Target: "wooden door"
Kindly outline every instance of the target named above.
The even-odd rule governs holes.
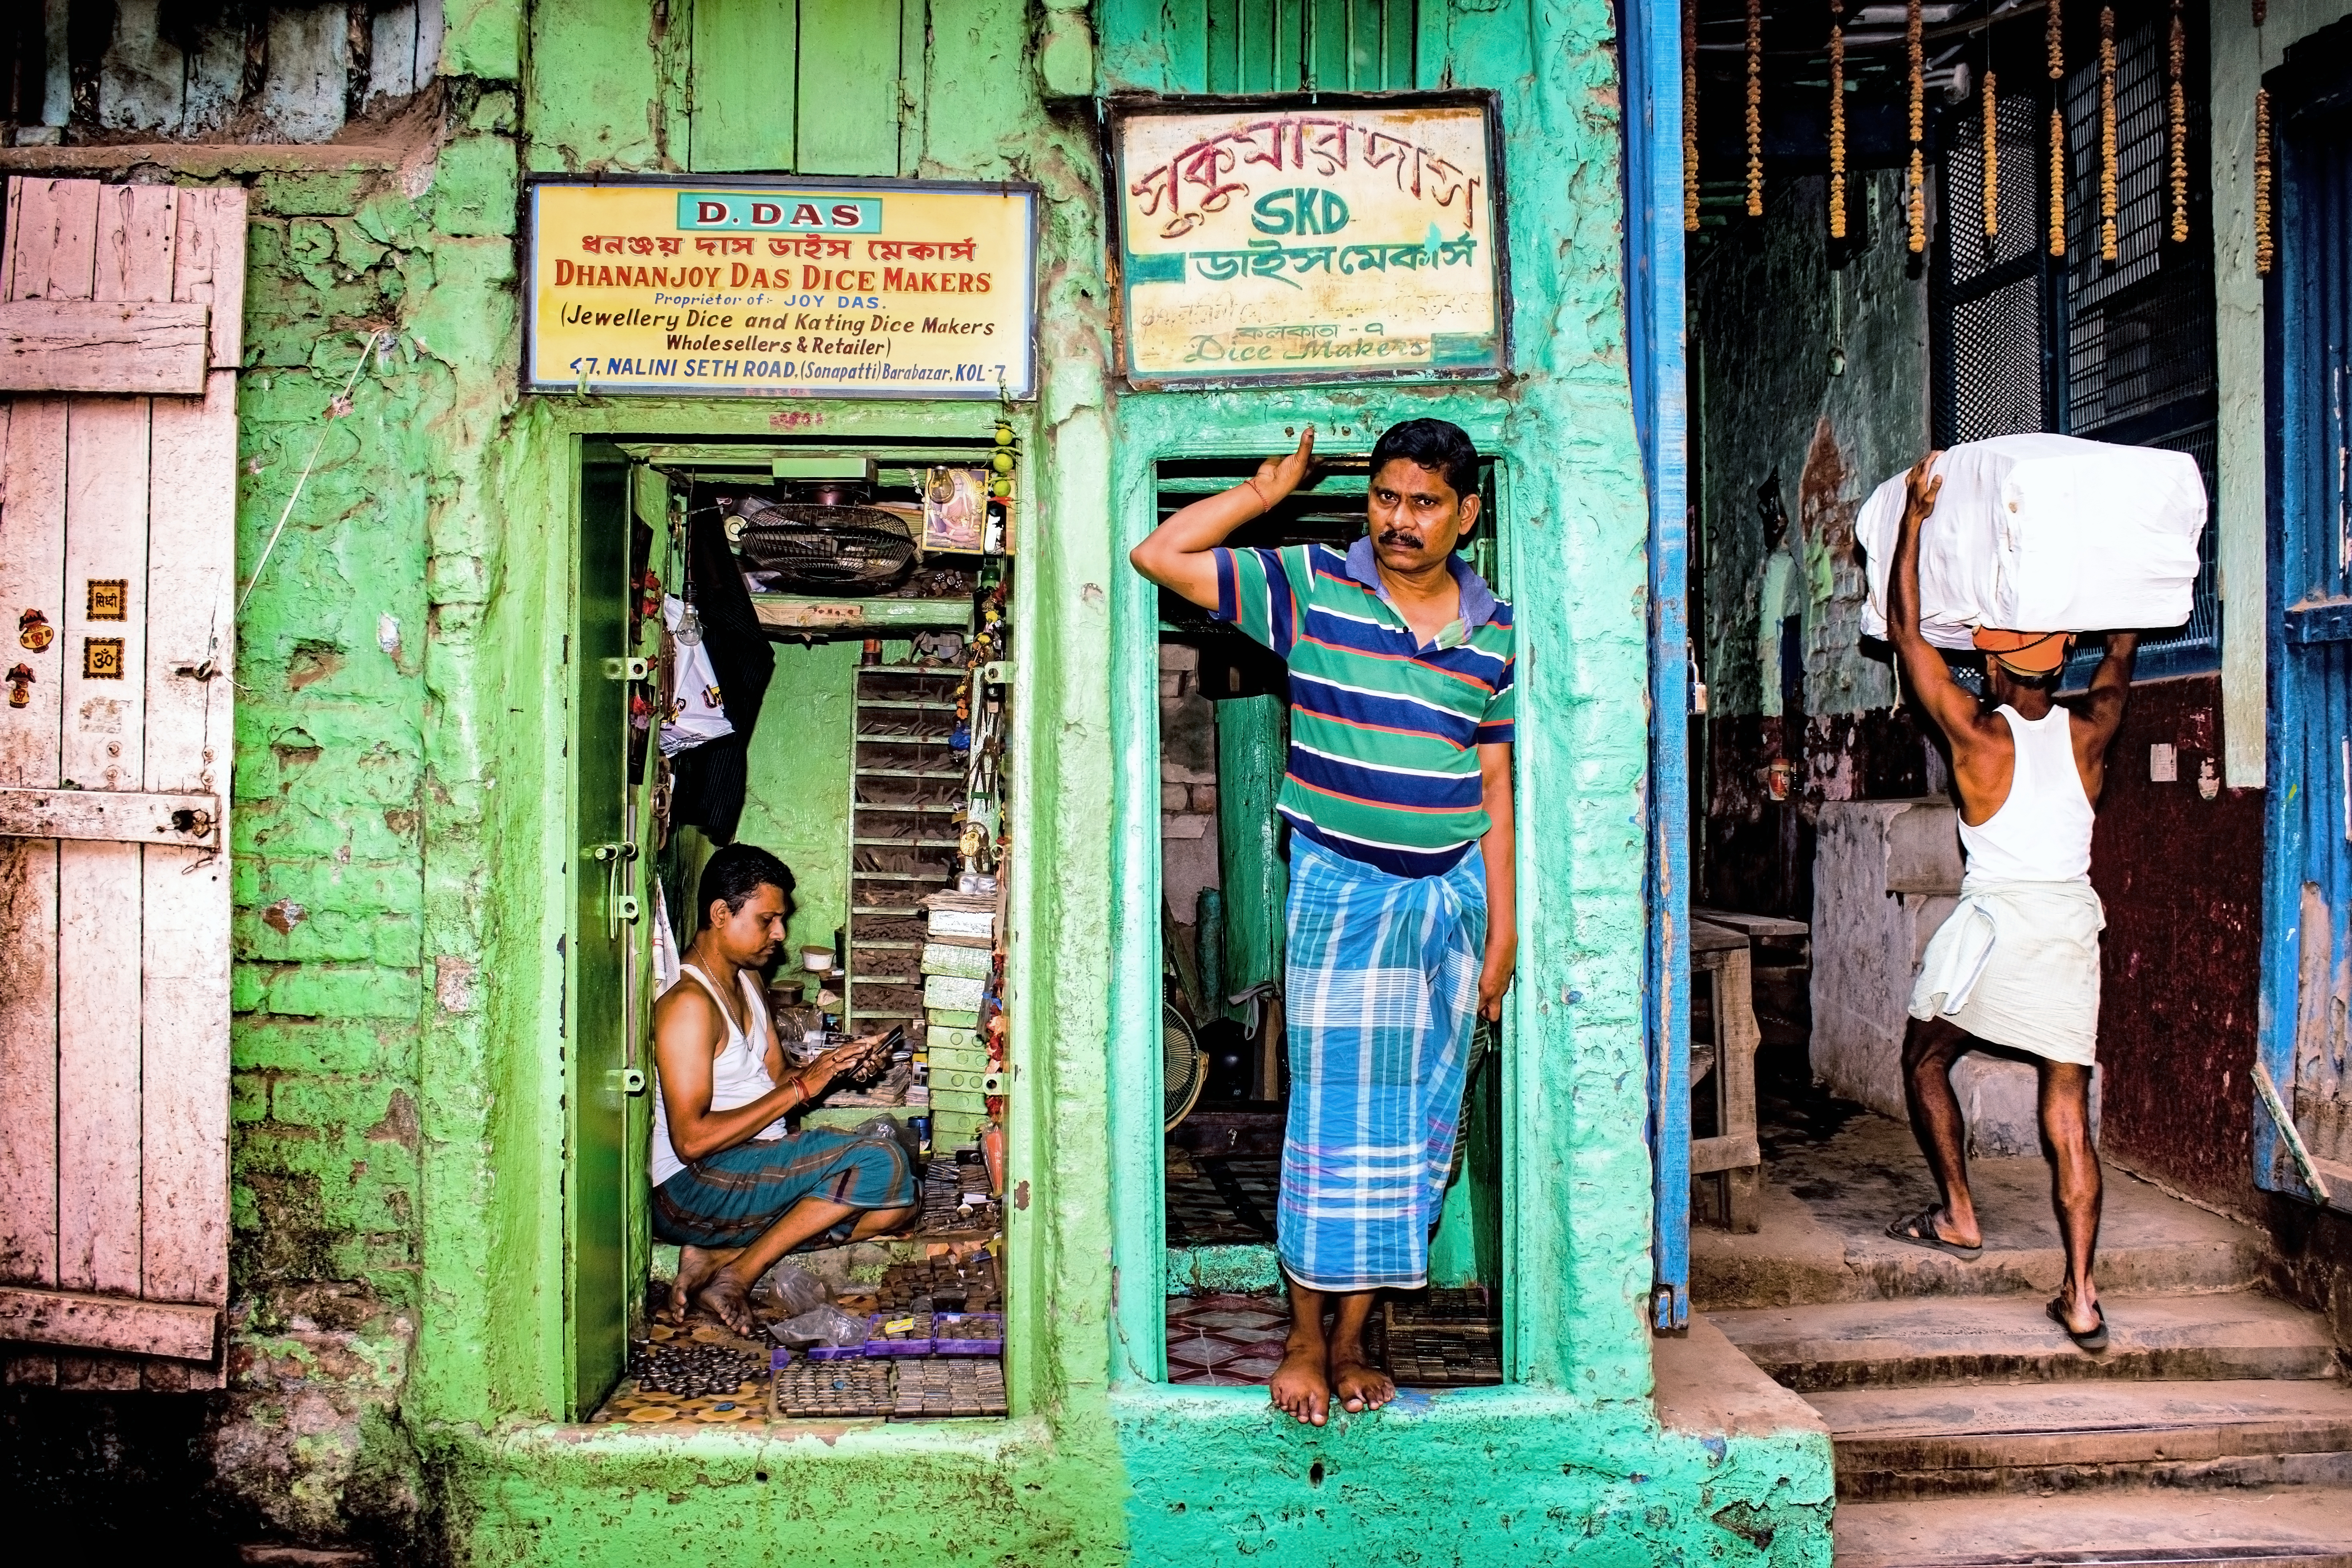
[[[229,885],[226,822],[232,756],[236,392],[244,275],[245,191],[16,178],[9,181],[0,289],[0,627],[13,638],[0,655],[0,1331],[11,1381],[164,1390],[218,1386],[228,1241]]]

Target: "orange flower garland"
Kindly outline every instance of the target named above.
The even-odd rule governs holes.
[[[1699,152],[1697,64],[1697,0],[1684,0],[1682,43],[1683,83],[1683,131],[1682,142],[1685,231],[1688,233],[1699,230]]]
[[[1830,99],[1829,149],[1830,156],[1829,216],[1831,238],[1843,240],[1847,235],[1846,191],[1846,125],[1843,107],[1844,45],[1842,24],[1843,0],[1831,0],[1832,24],[1829,45],[1829,88]]]
[[[2065,132],[2063,106],[2063,32],[2060,0],[2049,0],[2046,21],[2047,68],[2052,86],[2053,103],[2049,130],[2049,256],[2062,258],[2066,253],[2064,200],[2065,176]]]
[[[1981,98],[1982,132],[1983,231],[1988,241],[1997,237],[1999,230],[1998,194],[1999,160],[1996,80],[1995,73],[1987,68],[1982,77]]]
[[[1763,176],[1761,153],[1760,107],[1762,95],[1761,26],[1760,0],[1747,0],[1746,25],[1747,94],[1746,98],[1747,180],[1747,215],[1751,217],[1763,216]]]
[[[1924,253],[1927,240],[1926,232],[1924,160],[1924,82],[1922,0],[1908,0],[1906,10],[1906,48],[1908,64],[1910,163],[1909,166],[1908,247],[1913,254]]]
[[[2117,258],[2116,222],[2118,208],[2115,23],[2112,6],[2103,6],[2100,18],[2100,138],[2101,154],[2100,194],[2101,233],[2100,252],[2102,261],[2114,262]]]
[[[2189,236],[2188,207],[2188,163],[2186,145],[2187,113],[2184,81],[2186,50],[2182,0],[2171,0],[2168,63],[2168,177],[2171,213],[2170,237],[2175,243],[2186,242]]]
[[[2255,267],[2258,276],[2268,278],[2275,262],[2273,226],[2273,153],[2270,102],[2267,89],[2258,89],[2255,103],[2254,186]]]

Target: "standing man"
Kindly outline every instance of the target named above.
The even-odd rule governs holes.
[[[885,1037],[854,1040],[787,1074],[761,973],[785,939],[794,879],[783,863],[766,850],[739,843],[717,849],[699,877],[699,927],[683,956],[680,979],[656,1002],[653,1019],[657,1071],[651,1152],[652,1227],[656,1239],[682,1246],[667,1315],[675,1323],[698,1304],[740,1334],[753,1331],[749,1289],[780,1258],[797,1247],[861,1240],[898,1227],[914,1215],[919,1186],[908,1155],[898,1142],[843,1131],[789,1130],[784,1118],[821,1094],[836,1077],[854,1076],[874,1065]]]
[[[1294,1316],[1271,1399],[1301,1422],[1324,1425],[1333,1398],[1352,1413],[1392,1400],[1395,1385],[1364,1361],[1361,1335],[1377,1289],[1421,1288],[1448,1176],[1475,1017],[1497,1019],[1516,957],[1511,762],[1515,654],[1510,610],[1454,552],[1479,520],[1478,455],[1465,431],[1444,421],[1415,418],[1387,430],[1370,458],[1369,531],[1345,552],[1324,544],[1227,550],[1224,539],[1280,503],[1305,479],[1313,454],[1311,426],[1289,457],[1265,461],[1250,481],[1178,510],[1130,553],[1136,569],[1269,647],[1289,665],[1291,743],[1276,807],[1291,827],[1285,995],[1292,1079],[1276,1226]],[[1322,1324],[1327,1296],[1336,1297],[1336,1326],[1327,1342]]]
[[[2039,1121],[2054,1166],[2053,1202],[2066,1256],[2065,1280],[2046,1311],[2084,1350],[2105,1350],[2108,1334],[2092,1276],[2103,1192],[2088,1109],[2097,1030],[2103,907],[2088,879],[2095,806],[2103,790],[2105,756],[2124,715],[2137,634],[2108,632],[2104,658],[2078,711],[2056,705],[2052,699],[2072,636],[1980,628],[1989,709],[1955,682],[1940,653],[1920,636],[1920,526],[1934,509],[1942,479],[1929,479],[1933,452],[1908,474],[1906,507],[1889,573],[1889,634],[1917,700],[1950,742],[1967,868],[1958,905],[1929,942],[1911,999],[1903,1062],[1911,1124],[1942,1193],[1942,1203],[1889,1226],[1890,1237],[1972,1260],[1982,1253],[1982,1238],[1965,1170],[1967,1129],[1948,1076],[1959,1056],[1988,1043],[2032,1054],[2039,1074]]]

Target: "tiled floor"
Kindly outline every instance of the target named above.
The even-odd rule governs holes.
[[[1169,1381],[1184,1384],[1264,1385],[1279,1365],[1288,1319],[1287,1305],[1277,1298],[1223,1294],[1169,1299],[1167,1320]]]
[[[1166,1211],[1170,1245],[1189,1246],[1270,1243],[1274,1240],[1279,1161],[1276,1155],[1199,1154],[1171,1147],[1166,1159]]]

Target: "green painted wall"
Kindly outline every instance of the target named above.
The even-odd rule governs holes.
[[[519,169],[688,166],[698,2],[449,0],[442,121],[404,152],[330,170],[227,161],[255,186],[239,556],[249,572],[368,333],[386,332],[326,443],[239,628],[233,1378],[208,1452],[232,1506],[288,1538],[374,1541],[391,1560],[484,1563],[1320,1562],[1825,1562],[1829,1455],[1819,1436],[1661,1434],[1651,1414],[1641,1026],[1644,510],[1625,382],[1612,12],[1601,0],[1423,5],[1414,49],[1420,80],[1499,84],[1507,132],[1518,363],[1507,387],[1121,397],[1107,381],[1110,335],[1094,105],[1062,92],[1150,86],[1150,5],[935,0],[898,18],[898,170],[1042,185],[1041,397],[1014,413],[1025,456],[1016,611],[1012,1008],[1020,1059],[1010,1118],[1013,1422],[766,1437],[728,1430],[665,1436],[563,1426],[567,946],[578,847],[567,842],[568,647],[580,445],[613,435],[769,437],[767,405],[516,396],[515,205]],[[1162,1387],[1155,1060],[1157,889],[1153,616],[1123,552],[1149,523],[1150,463],[1168,451],[1262,453],[1309,418],[1343,445],[1418,412],[1444,412],[1501,455],[1523,658],[1523,963],[1506,1068],[1502,1214],[1516,1384],[1308,1432],[1272,1419],[1259,1395]],[[841,441],[985,434],[986,407],[835,402],[804,407]],[[817,822],[816,806],[763,786],[756,806],[779,842]],[[809,80],[788,56],[744,55],[750,79]]]
[[[830,946],[835,931],[847,921],[852,687],[861,648],[856,639],[775,645],[776,668],[749,753],[750,784],[737,838],[777,853],[795,873],[797,910],[790,927],[789,965],[796,965],[801,944]]]

